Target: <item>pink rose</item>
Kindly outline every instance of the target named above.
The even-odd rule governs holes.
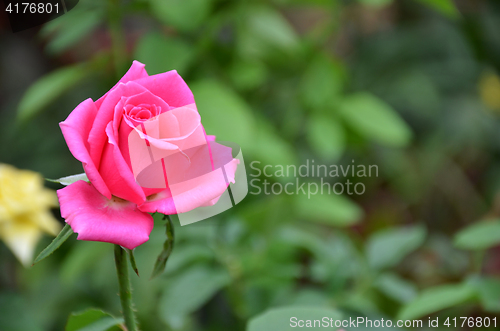
[[[238,160],[232,158],[231,149],[213,142],[214,136],[207,136],[201,122],[192,93],[184,81],[175,70],[149,77],[142,63],[134,61],[130,69],[113,88],[97,101],[88,99],[79,104],[60,126],[68,147],[75,158],[82,162],[84,170],[91,183],[78,181],[58,191],[62,216],[77,234],[79,240],[101,241],[113,243],[132,249],[148,240],[153,226],[153,218],[149,213],[157,212],[168,214],[186,212],[198,207],[214,205],[226,189],[228,182],[233,182]],[[211,171],[224,166],[225,180]]]

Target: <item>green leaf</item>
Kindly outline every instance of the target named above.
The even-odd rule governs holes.
[[[76,313],[72,313],[69,318],[64,331],[114,331],[123,330],[123,327],[120,325],[124,323],[124,320],[121,318],[116,318],[111,315],[100,310],[94,309],[89,309],[82,312]]]
[[[217,140],[224,141],[233,141],[240,145],[243,149],[254,145],[254,140],[256,136],[254,130],[254,120],[251,108],[237,94],[230,89],[216,81],[212,80],[204,80],[189,84],[194,95],[198,109],[202,119],[203,124],[208,135],[217,135]]]
[[[150,0],[151,9],[151,13],[166,25],[169,25],[183,31],[191,31],[199,27],[207,18],[211,10],[212,4],[212,0]]]
[[[174,244],[174,228],[171,219],[169,215],[164,215],[168,218],[166,225],[166,236],[167,238],[163,245],[163,250],[159,255],[155,263],[151,277],[151,279],[161,274],[164,270],[166,266],[167,261],[171,254]]]
[[[293,148],[286,140],[282,138],[273,126],[265,119],[255,114],[254,118],[256,119],[257,127],[255,131],[256,136],[254,138],[253,143],[247,146],[246,150],[250,152],[256,159],[260,161],[262,166],[269,165],[276,167],[277,166],[295,165],[298,161]],[[286,176],[276,178],[279,180],[287,181]]]
[[[301,82],[300,93],[304,105],[313,109],[323,111],[332,109],[332,107],[340,98],[343,86],[343,78],[340,66],[332,61],[329,57],[322,55],[313,59],[306,69]]]
[[[458,18],[460,15],[460,13],[453,2],[453,0],[416,0],[434,9],[444,15],[450,18]]]
[[[327,293],[318,289],[307,288],[303,288],[295,292],[291,298],[287,301],[290,306],[309,307],[309,306],[316,307],[328,306],[330,299]]]
[[[298,45],[299,40],[294,30],[278,11],[274,10],[269,7],[263,6],[257,6],[247,11],[248,19],[248,26],[253,35],[257,37],[260,42],[263,42],[269,45],[286,50],[294,50]]]
[[[99,10],[79,9],[80,5],[77,8],[69,12],[56,20],[54,20],[42,29],[42,35],[46,36],[54,34],[51,40],[47,43],[46,50],[51,54],[56,55],[66,50],[75,45],[94,30],[101,22],[103,18],[103,11]]]
[[[377,8],[384,7],[390,4],[392,4],[393,0],[359,0],[357,1],[363,4]]]
[[[418,226],[413,226],[397,228],[393,228],[377,232],[371,236],[366,246],[366,253],[369,264],[374,268],[378,269],[395,266],[397,264],[407,255],[422,245],[425,240],[426,234],[426,230],[423,226],[417,225]]]
[[[413,300],[417,295],[417,289],[415,285],[393,273],[384,273],[377,278],[375,282],[375,287],[388,296],[398,301],[403,303],[407,303]]]
[[[128,254],[131,265],[132,268],[137,275],[138,277],[139,275],[139,273],[135,258],[134,253],[134,251],[130,249],[123,247],[122,247]]]
[[[478,284],[478,290],[480,298],[481,303],[483,307],[486,311],[493,312],[500,312],[500,278],[480,278]]]
[[[350,126],[361,135],[374,141],[391,146],[399,147],[407,145],[410,141],[412,133],[409,127],[389,105],[373,95],[365,92],[361,92],[349,96],[344,99],[341,104],[340,111],[341,115]]]
[[[314,321],[317,320],[322,321],[323,317],[327,317],[330,323],[332,318],[334,324],[336,320],[342,320],[342,314],[338,311],[330,308],[322,307],[302,307],[290,306],[288,307],[284,307],[271,309],[261,314],[250,319],[247,325],[246,331],[275,331],[294,330],[298,325],[294,327],[293,323],[302,320],[306,323],[309,321],[313,324],[304,324],[304,326],[307,330],[314,329],[312,330],[326,329],[323,327],[318,325],[314,326]],[[292,319],[296,316],[297,320]]]
[[[88,70],[82,65],[75,65],[62,68],[53,71],[37,80],[34,84],[30,86],[23,96],[18,107],[18,116],[19,120],[24,121],[30,119],[63,94],[69,89],[86,77]]]
[[[482,250],[490,248],[500,244],[500,222],[499,218],[494,220],[486,220],[473,224],[457,233],[454,238],[454,244],[458,247],[463,249],[478,250]]]
[[[456,285],[442,285],[424,290],[417,298],[402,308],[398,315],[398,319],[405,320],[419,318],[429,314],[434,313],[440,310],[458,305],[474,299],[477,294],[473,286],[467,283],[463,283]]]
[[[66,224],[57,236],[36,258],[33,263],[33,265],[41,261],[50,255],[56,250],[73,234],[73,230],[71,228],[69,224]]]
[[[76,182],[80,180],[85,180],[83,181],[89,182],[89,180],[85,172],[81,174],[73,175],[56,179],[45,179],[50,182],[59,183],[63,185],[67,186]]]
[[[193,61],[195,55],[193,47],[181,39],[171,37],[167,37],[157,32],[153,32],[145,35],[139,42],[135,51],[135,59],[143,63],[147,64],[146,69],[150,75],[161,73],[171,70],[177,70],[181,75],[185,74],[189,66]]]
[[[325,224],[342,227],[349,226],[358,222],[361,218],[363,214],[362,210],[354,203],[348,199],[340,195],[330,194],[316,194],[309,197],[304,195],[295,195],[295,203],[297,210],[298,216],[308,220],[319,222]],[[304,188],[307,192],[309,183],[305,183]],[[320,183],[315,183],[319,188],[321,191]]]
[[[198,265],[180,274],[175,278],[170,278],[167,286],[160,300],[159,307],[159,314],[164,321],[174,329],[180,328],[184,325],[186,316],[195,311],[205,303],[217,292],[229,283],[230,279],[228,275],[225,271]]]
[[[239,216],[247,220],[248,226],[258,233],[263,233],[264,229],[275,228],[277,224],[290,222],[288,221],[295,218],[294,210],[290,206],[293,202],[292,197],[285,194],[279,195],[269,195],[250,204],[246,204],[242,206],[239,212]],[[258,192],[255,188],[253,193],[257,194]]]
[[[344,130],[340,124],[335,120],[325,116],[317,115],[312,115],[309,119],[307,127],[307,138],[310,145],[315,152],[323,158],[330,160],[337,160],[342,154],[345,147],[345,135]]]
[[[228,73],[234,85],[238,88],[242,90],[247,90],[257,88],[262,85],[268,76],[268,71],[266,67],[262,62],[249,60],[237,59],[231,66],[228,70]]]

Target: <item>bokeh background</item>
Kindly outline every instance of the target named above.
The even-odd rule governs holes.
[[[141,278],[132,275],[137,313],[143,330],[245,330],[249,321],[256,318],[249,330],[266,331],[258,323],[269,325],[276,316],[276,308],[306,307],[342,313],[345,318],[361,316],[377,319],[440,319],[440,330],[446,317],[464,317],[500,319],[500,6],[499,0],[313,0],[230,1],[226,0],[83,0],[67,14],[40,27],[12,34],[5,13],[0,14],[0,162],[39,172],[44,178],[57,178],[82,172],[81,164],[69,154],[58,125],[84,98],[100,98],[135,59],[145,63],[149,75],[176,69],[192,89],[207,132],[223,140],[237,142],[242,148],[249,175],[258,173],[249,167],[251,161],[260,161],[260,165],[299,165],[307,163],[347,165],[351,164],[378,165],[378,175],[367,178],[325,178],[329,183],[351,181],[364,183],[367,191],[361,195],[250,195],[236,207],[205,222],[183,227],[176,225],[176,243],[164,275],[149,281],[149,275],[165,238],[161,215],[154,216],[157,222],[150,241],[135,250]],[[120,311],[112,244],[75,241],[75,234],[52,256],[33,267],[24,268],[5,245],[0,242],[0,331],[62,330],[70,313],[95,306],[119,317]],[[285,183],[296,179],[260,176],[270,182]],[[37,245],[37,254],[52,240],[48,235]],[[45,182],[46,187],[57,190],[61,185]],[[482,329],[460,324],[456,329]],[[320,178],[300,178],[306,183]],[[58,209],[52,211],[62,223]]]

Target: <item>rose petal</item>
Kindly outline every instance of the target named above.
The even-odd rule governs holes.
[[[105,133],[106,126],[112,121],[115,114],[115,108],[122,98],[145,92],[147,90],[142,86],[133,82],[129,82],[125,84],[121,83],[111,91],[110,91],[100,106],[89,134],[88,137],[88,143],[90,147],[90,154],[97,168],[100,166],[101,155],[105,144],[107,140],[107,137]]]
[[[190,89],[178,73],[174,70],[167,72],[135,80],[135,82],[143,86],[152,93],[165,101],[170,107],[179,107],[194,103],[194,98]]]
[[[227,186],[215,171],[200,178],[192,189],[181,194],[176,194],[174,198],[166,190],[159,193],[152,199],[138,206],[139,210],[150,213],[157,212],[165,214],[171,214],[187,212],[199,207],[209,205],[214,199],[218,199],[226,190]],[[234,183],[234,176],[239,160],[235,159],[226,166],[226,172],[229,182]]]
[[[235,183],[235,175],[239,160],[232,158],[231,149],[223,145],[213,142],[209,144],[211,152],[211,160],[214,167],[210,164],[206,165],[205,163],[210,162],[203,151],[190,155],[191,165],[188,169],[179,169],[180,173],[175,173],[175,169],[166,170],[169,184],[169,188],[151,197],[143,204],[138,206],[141,211],[150,212],[158,212],[166,214],[181,213],[189,211],[199,207],[214,204],[227,188],[229,182]],[[226,177],[225,179],[220,168],[224,168],[225,172]],[[206,171],[207,166],[213,169],[213,171]],[[184,178],[184,181],[180,181],[176,178]]]
[[[124,83],[149,76],[146,71],[145,69],[145,65],[141,63],[138,61],[134,60],[130,68],[129,69],[125,74],[113,88],[112,88],[103,96],[96,101],[96,106],[98,109],[101,105],[104,99],[110,91],[117,87],[120,83]]]
[[[122,98],[123,106],[130,104],[136,105],[137,104],[144,103],[153,104],[161,108],[161,112],[167,112],[170,108],[168,104],[160,98],[159,98],[148,91],[143,92],[143,93],[132,96],[128,98]],[[118,143],[121,151],[127,164],[131,167],[129,152],[128,137],[130,133],[133,129],[124,121],[121,121],[118,132]],[[116,126],[117,120],[117,116],[115,112],[115,117],[114,121]]]
[[[149,91],[145,91],[145,92],[128,97],[125,101],[126,106],[127,105],[132,105],[137,106],[142,104],[151,105],[155,105],[160,107],[162,113],[168,111],[170,108],[168,104],[162,99],[155,95]],[[155,115],[152,116],[156,116],[156,113]]]
[[[106,132],[109,143],[105,145],[101,161],[100,172],[112,195],[131,201],[137,204],[141,204],[147,199],[141,187],[137,183],[129,165],[125,160],[120,150],[117,142],[113,134],[112,123],[110,122],[106,128]]]
[[[83,167],[89,179],[98,191],[103,195],[111,199],[111,194],[100,174],[94,162],[89,153],[89,145],[87,141],[88,134],[91,130],[92,124],[97,112],[94,102],[89,98],[78,105],[71,113],[66,120],[60,123],[60,127],[69,149],[75,158],[83,163]]]
[[[128,135],[132,129],[125,121],[121,121],[120,126],[118,132],[118,145],[124,159],[128,165],[131,170],[132,168],[130,156],[128,140]]]
[[[140,137],[148,140],[149,144],[155,147],[158,153],[153,152],[155,159],[159,159],[158,155],[162,154],[160,150],[186,149],[204,144],[206,144],[206,138],[204,133],[204,129],[201,124],[201,118],[194,104],[173,109],[160,115],[153,120],[144,122],[143,126],[134,128]],[[129,138],[129,146],[130,144],[130,136]]]
[[[163,129],[169,125],[161,125],[160,121],[147,121],[142,129],[149,135],[143,140],[134,129],[129,137],[129,147],[132,167],[137,183],[144,188],[164,189],[168,187],[165,177],[165,171],[169,182],[174,184],[206,174],[214,169],[209,147],[206,141],[203,128],[200,123],[198,113],[192,110],[196,116],[196,120],[190,116],[172,115],[186,107],[179,107],[168,112],[161,114],[160,117],[171,115],[165,124],[183,122],[177,129],[178,134],[187,134],[181,138],[177,137],[157,139],[150,136],[159,136],[159,128]],[[149,195],[158,192],[145,191]],[[228,162],[232,159],[230,150]],[[175,131],[173,126],[169,131]],[[191,117],[192,121],[187,119]],[[191,128],[189,123],[193,124]],[[148,128],[144,127],[148,124]]]
[[[169,189],[167,188],[160,192],[149,196],[147,201],[141,205],[138,205],[138,209],[144,212],[152,213],[157,212],[168,215],[177,214],[177,211]]]
[[[139,211],[134,203],[122,200],[114,197],[110,200],[102,195],[90,184],[83,181],[78,181],[62,189],[57,191],[61,208],[61,215],[71,227],[74,232],[78,233],[78,240],[98,241],[111,243],[120,245],[129,249],[133,249],[147,241],[154,225],[153,217],[146,213]]]
[[[122,83],[128,83],[129,81],[133,81],[141,78],[148,77],[149,77],[145,69],[145,64],[142,63],[136,60],[134,60],[130,68],[129,69],[119,81],[117,84]]]

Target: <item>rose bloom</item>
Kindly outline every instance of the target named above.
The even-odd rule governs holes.
[[[131,249],[147,241],[153,226],[153,219],[150,213],[172,214],[189,211],[198,207],[214,205],[227,188],[228,182],[233,182],[238,160],[232,158],[230,149],[212,142],[216,137],[206,135],[190,89],[176,71],[149,76],[144,68],[144,64],[134,61],[130,69],[113,88],[97,101],[87,99],[77,106],[60,126],[67,144],[74,157],[80,161],[90,182],[78,181],[58,191],[62,216],[81,240],[110,242]],[[206,171],[208,163],[212,169],[225,165],[226,181],[222,181]],[[201,157],[203,153],[208,154],[208,159]],[[201,142],[205,147],[198,152]]]
[[[36,244],[44,232],[55,236],[61,228],[60,223],[55,220],[50,211],[50,207],[57,207],[57,197],[54,191],[47,189],[43,187],[43,179],[38,173],[25,170],[19,170],[9,165],[4,164],[0,164],[0,237],[22,263],[27,266],[31,263]]]

